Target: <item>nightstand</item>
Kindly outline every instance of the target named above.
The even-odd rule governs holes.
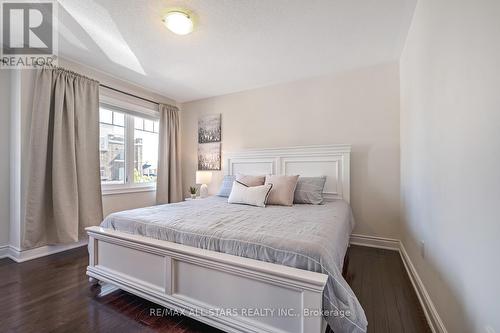
[[[194,199],[190,197],[185,198],[184,201],[188,201],[197,200],[204,199],[202,198],[198,196],[199,197],[194,198]]]

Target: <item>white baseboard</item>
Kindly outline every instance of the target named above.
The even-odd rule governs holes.
[[[402,242],[400,242],[400,254],[403,262],[412,284],[416,292],[418,298],[423,309],[428,323],[433,333],[447,333],[447,330],[432,301],[426,288],[418,274]]]
[[[398,251],[400,254],[407,273],[414,288],[425,315],[428,323],[433,333],[447,333],[447,330],[442,321],[429,295],[412,262],[401,240],[373,236],[357,234],[352,234],[350,240],[350,244]]]
[[[390,250],[399,251],[400,245],[400,241],[396,239],[386,238],[374,236],[365,235],[357,234],[352,234],[350,238],[350,244],[355,245],[378,248],[386,249]]]
[[[0,258],[4,258],[7,257],[19,263],[49,255],[61,252],[83,246],[87,246],[87,240],[83,240],[78,242],[69,244],[59,245],[49,245],[27,250],[21,250],[13,246],[8,245],[0,247]]]

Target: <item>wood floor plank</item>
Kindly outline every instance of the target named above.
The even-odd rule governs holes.
[[[120,290],[101,296],[99,287],[90,285],[85,274],[88,258],[87,249],[80,248],[18,264],[9,259],[0,259],[0,332],[75,332],[136,332],[203,333],[220,331],[190,318],[166,313],[159,316],[151,315],[151,310],[165,308]],[[355,246],[350,246],[349,251],[349,265],[346,272],[347,280],[365,310],[369,322],[368,333],[407,332],[426,333],[430,331],[398,252]]]
[[[396,290],[402,286],[398,284],[399,279],[398,272],[391,269],[395,266],[390,264],[396,261],[392,255],[385,255],[382,259],[382,264],[383,268],[386,273],[384,279],[383,291],[384,303],[386,307],[387,316],[389,320],[390,325],[388,328],[388,333],[394,333],[405,332],[405,330],[402,319],[400,308],[398,305],[398,296]]]

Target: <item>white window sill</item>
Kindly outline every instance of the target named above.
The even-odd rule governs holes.
[[[148,192],[152,192],[156,191],[156,186],[154,185],[151,185],[147,186],[135,186],[131,187],[111,188],[102,188],[102,194],[103,196],[114,195],[132,193]]]

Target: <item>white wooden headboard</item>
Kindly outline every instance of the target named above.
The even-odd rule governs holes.
[[[225,152],[223,167],[225,175],[234,175],[238,173],[246,174],[261,175],[269,174],[280,175],[321,176],[327,176],[324,192],[324,196],[325,200],[338,199],[343,199],[350,202],[350,159],[351,145],[339,144],[336,145],[325,145],[279,148],[257,149],[250,149],[238,152]]]

